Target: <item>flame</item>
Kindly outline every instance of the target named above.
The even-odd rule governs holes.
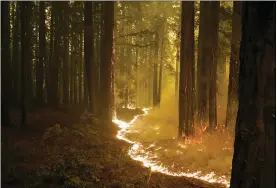
[[[181,177],[190,177],[198,179],[209,182],[210,183],[219,183],[224,185],[228,188],[230,186],[229,182],[226,176],[221,176],[219,177],[213,172],[204,175],[201,171],[191,172],[190,173],[188,169],[187,172],[175,172],[159,162],[153,159],[157,159],[157,156],[153,154],[146,150],[155,146],[155,143],[153,143],[148,147],[144,149],[144,147],[141,143],[137,142],[131,140],[126,137],[126,133],[130,132],[128,129],[140,116],[144,116],[148,114],[149,109],[145,108],[143,108],[144,114],[135,116],[129,123],[119,120],[116,118],[113,119],[113,122],[118,125],[120,129],[117,133],[116,137],[121,140],[123,140],[128,143],[132,144],[128,152],[128,154],[133,160],[141,162],[144,166],[151,169],[151,171],[155,172],[159,172],[167,175]],[[186,148],[186,146],[184,145],[178,144],[182,148]],[[178,149],[177,153],[182,153]],[[160,147],[155,150],[163,149]],[[173,165],[170,167],[174,167],[174,163]],[[164,150],[167,151],[167,149]]]

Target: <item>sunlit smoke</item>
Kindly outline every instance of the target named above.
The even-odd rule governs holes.
[[[185,177],[190,177],[195,178],[212,183],[219,183],[229,187],[229,182],[226,176],[218,176],[213,172],[208,173],[210,174],[204,174],[200,171],[192,172],[190,172],[188,168],[186,173],[182,171],[176,172],[170,169],[157,160],[158,156],[156,156],[153,152],[147,151],[149,149],[154,147],[155,143],[149,144],[151,145],[146,148],[144,148],[143,144],[131,140],[126,137],[126,134],[130,131],[128,130],[131,126],[139,117],[144,116],[148,114],[149,109],[145,108],[143,109],[144,113],[145,114],[135,116],[129,123],[119,120],[116,118],[114,118],[113,122],[118,125],[119,129],[116,136],[118,139],[123,140],[128,143],[132,144],[128,152],[129,156],[134,160],[142,162],[143,166],[150,168],[152,172],[159,172],[168,175],[172,176]],[[190,141],[189,140],[184,144],[179,144],[180,147],[184,149],[186,148]],[[176,152],[181,155],[183,155],[181,151],[177,150]],[[159,150],[163,147],[159,147],[154,150]],[[198,151],[202,151],[201,147]],[[164,149],[165,152],[168,149]],[[173,165],[170,167],[174,167],[174,163]],[[226,149],[228,148],[223,148]]]

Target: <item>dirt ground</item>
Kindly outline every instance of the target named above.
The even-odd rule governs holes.
[[[149,169],[144,167],[138,162],[131,160],[127,153],[129,145],[126,143],[115,138],[117,127],[113,124],[103,124],[99,120],[91,118],[89,113],[84,113],[83,109],[71,108],[75,110],[56,110],[44,108],[29,113],[28,119],[29,119],[28,127],[24,128],[19,127],[20,117],[18,111],[12,111],[12,127],[1,127],[2,136],[1,152],[2,162],[1,168],[2,174],[2,187],[75,187],[108,188],[178,188],[187,188],[222,187],[217,184],[210,184],[196,179],[188,178],[173,177],[158,173],[150,173]],[[136,113],[123,110],[118,110],[119,117],[129,119]]]

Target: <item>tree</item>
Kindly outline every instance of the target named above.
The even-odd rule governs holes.
[[[208,96],[208,85],[209,81],[208,68],[208,57],[207,53],[208,53],[210,47],[209,34],[208,30],[209,26],[209,20],[210,16],[209,11],[210,7],[209,6],[210,2],[209,2],[204,1],[200,2],[200,14],[199,35],[199,40],[198,45],[199,53],[198,51],[197,73],[197,100],[198,106],[197,104],[198,116],[198,124],[202,124],[207,121],[208,121],[208,101],[209,103]]]
[[[217,68],[218,50],[219,30],[219,16],[220,2],[218,1],[213,1],[215,2],[210,2],[210,6],[209,11],[210,11],[210,15],[209,32],[208,40],[209,40],[208,46],[209,46],[207,54],[206,54],[208,59],[206,63],[210,63],[209,70],[210,75],[209,92],[209,130],[214,131],[217,125],[217,101],[216,96],[217,86],[216,82],[217,78]]]
[[[225,126],[228,127],[230,126],[230,122],[233,117],[234,117],[237,111],[236,102],[238,98],[237,94],[238,92],[238,85],[239,65],[239,54],[241,35],[241,6],[242,2],[238,1],[234,1],[233,4],[232,28],[232,37],[231,46],[230,67],[229,77],[228,92],[228,99],[227,106],[226,121]]]
[[[105,45],[101,49],[102,60],[100,65],[100,69],[101,75],[100,73],[101,95],[101,103],[102,107],[101,112],[101,119],[111,121],[112,119],[113,112],[112,111],[112,103],[111,99],[112,91],[112,76],[113,72],[112,67],[112,63],[113,43],[113,39],[114,17],[114,2],[103,2],[104,14],[103,33],[102,37],[103,43],[101,44]]]
[[[230,186],[232,188],[238,188],[263,187],[272,188],[276,186],[276,174],[275,170],[276,164],[276,116],[276,81],[275,77],[276,73],[276,53],[276,2],[243,2],[242,7],[242,37],[240,51],[239,95],[239,104],[236,124],[235,135],[234,152],[232,166],[232,172]]]
[[[154,64],[153,67],[153,105],[154,107],[158,105],[159,101],[158,103],[158,61],[157,63],[158,57],[159,47],[159,43],[160,37],[159,39],[159,34],[160,33],[156,32],[155,36],[155,40],[154,57],[156,58],[153,63]]]
[[[27,99],[28,93],[31,90],[27,91],[27,86],[26,86],[28,82],[27,77],[28,79],[27,73],[28,75],[27,71],[29,68],[30,63],[31,65],[31,50],[30,39],[31,31],[28,27],[30,25],[29,23],[31,19],[32,11],[32,2],[21,2],[20,5],[20,10],[21,30],[21,80],[21,124],[22,126],[26,126],[27,122]]]
[[[210,132],[214,130],[217,124],[217,116],[216,93],[217,89],[216,85],[217,75],[216,73],[217,69],[218,47],[219,21],[219,14],[220,2],[200,2],[200,16],[199,35],[198,50],[197,79],[197,83],[198,113],[198,121],[200,125],[204,123],[208,123]]]
[[[179,89],[179,72],[180,56],[180,35],[181,34],[177,33],[176,42],[176,58],[175,62],[176,60],[175,67],[176,67],[175,70],[175,93],[176,97],[178,97]]]
[[[50,67],[49,74],[49,81],[50,87],[48,91],[49,91],[49,96],[48,100],[50,105],[53,107],[57,106],[59,103],[59,98],[58,87],[59,81],[58,83],[60,64],[60,40],[61,36],[60,25],[60,6],[61,2],[52,2],[52,6],[53,16],[53,22],[54,24],[52,28],[53,30],[54,28],[53,45],[52,58],[50,63],[49,61],[49,69]]]
[[[46,51],[45,47],[46,43],[45,32],[46,32],[45,23],[46,16],[45,15],[45,3],[44,1],[40,1],[39,4],[39,59],[38,63],[36,67],[36,87],[37,93],[36,91],[38,101],[41,105],[44,101],[43,92],[43,78],[44,74],[43,67],[45,63],[46,57]]]
[[[13,74],[14,84],[13,84],[15,96],[14,101],[18,103],[19,100],[20,102],[20,48],[19,44],[20,38],[20,17],[19,2],[14,2],[14,3],[16,6],[15,10],[13,27],[12,32],[12,58]]]
[[[1,120],[2,125],[8,126],[10,124],[9,109],[9,102],[10,104],[9,95],[11,91],[10,88],[11,85],[9,75],[10,68],[11,62],[10,51],[11,53],[10,42],[10,14],[9,7],[10,3],[8,2],[1,2],[1,20],[2,26],[1,41],[1,60],[2,64],[1,75],[1,82],[2,86],[1,95],[1,103],[2,113],[1,111],[2,118],[2,122]]]
[[[181,41],[180,48],[181,46],[180,53],[180,73],[179,96],[179,137],[182,137],[182,135],[189,136],[193,135],[194,131],[193,121],[194,115],[194,98],[193,94],[194,86],[194,79],[193,75],[194,69],[194,2],[188,2],[182,2],[181,25]]]
[[[89,96],[89,100],[90,104],[89,108],[91,111],[91,113],[95,114],[96,110],[95,106],[96,94],[96,87],[94,87],[96,82],[93,69],[95,69],[95,63],[93,55],[93,50],[94,52],[93,45],[93,23],[92,16],[93,2],[85,2],[84,15],[84,46],[85,64],[86,76],[87,80],[87,84]]]

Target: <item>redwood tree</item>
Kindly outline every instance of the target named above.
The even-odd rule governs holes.
[[[43,70],[43,65],[45,64],[46,56],[46,44],[45,31],[46,33],[45,22],[46,17],[45,14],[45,3],[44,1],[40,1],[39,4],[39,60],[36,67],[36,90],[37,100],[41,105],[44,101],[43,92],[43,75],[44,77]]]
[[[86,76],[87,80],[87,84],[89,96],[89,100],[90,104],[89,108],[94,115],[96,111],[95,105],[96,93],[95,83],[96,81],[94,79],[95,77],[93,73],[93,69],[96,67],[92,65],[95,64],[93,53],[93,25],[92,15],[93,5],[95,3],[87,1],[89,2],[85,2],[84,15],[84,46],[85,64]]]
[[[209,15],[210,2],[209,2],[204,1],[200,2],[200,14],[199,35],[198,52],[197,73],[197,100],[198,120],[200,125],[208,120],[208,97],[209,81],[208,58],[207,54],[210,47],[210,43],[209,38],[210,36],[208,31],[210,14]]]
[[[28,78],[30,78],[30,75],[28,77],[27,74],[31,74],[30,72],[27,72],[31,63],[31,50],[30,39],[31,31],[29,27],[30,27],[30,23],[32,12],[32,2],[21,2],[20,5],[20,10],[21,30],[21,81],[21,124],[22,126],[26,126],[27,122],[27,99],[28,93],[32,91],[30,89],[28,92],[27,88]]]
[[[208,57],[208,61],[206,63],[210,64],[209,69],[209,100],[209,130],[213,131],[216,128],[217,124],[217,112],[216,93],[217,89],[216,85],[217,75],[217,66],[218,52],[219,30],[219,16],[220,2],[218,1],[212,1],[214,2],[210,2],[209,12],[210,20],[208,33],[209,33],[207,37],[209,42],[206,56]]]
[[[235,134],[234,152],[232,166],[232,171],[230,188],[249,188],[256,187],[260,188],[264,187],[268,188],[272,188],[276,187],[276,77],[276,2],[243,2],[242,7],[242,37],[240,55],[239,92],[239,103]]]
[[[112,66],[113,40],[114,17],[114,2],[110,1],[108,2],[103,2],[104,13],[103,18],[104,18],[103,29],[103,35],[101,36],[103,41],[102,45],[105,45],[100,49],[102,50],[101,55],[102,55],[100,67],[100,78],[101,104],[101,119],[111,121],[112,119],[113,112],[112,111],[112,100],[111,102],[112,96],[111,98],[112,92],[112,75],[113,73]]]
[[[1,40],[1,60],[2,64],[1,75],[1,82],[2,86],[1,93],[1,103],[2,113],[1,111],[2,118],[2,122],[1,120],[2,125],[9,125],[10,121],[9,114],[9,108],[8,106],[10,102],[9,98],[10,92],[10,87],[11,85],[9,75],[10,66],[11,62],[10,52],[10,25],[9,2],[3,2],[2,0],[1,5],[1,21],[2,25]]]
[[[194,131],[193,121],[194,115],[194,99],[193,95],[194,83],[194,79],[193,75],[194,69],[194,1],[188,1],[186,2],[182,2],[181,24],[181,28],[180,63],[180,73],[179,96],[179,138],[183,134],[186,136],[191,136]]]
[[[238,1],[234,1],[233,4],[232,26],[232,37],[231,46],[230,67],[229,77],[228,94],[228,101],[227,105],[226,122],[224,126],[229,127],[230,122],[235,115],[237,111],[237,107],[236,103],[238,98],[237,94],[238,92],[238,85],[239,65],[239,54],[241,35],[241,6],[242,2]]]

